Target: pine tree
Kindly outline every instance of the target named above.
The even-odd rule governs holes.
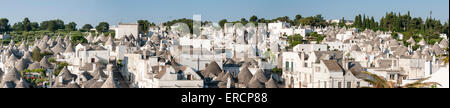
[[[32,60],[36,62],[39,62],[41,59],[40,49],[37,47],[35,47],[32,52]]]

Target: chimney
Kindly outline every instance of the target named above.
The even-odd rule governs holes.
[[[301,53],[301,60],[300,61],[302,66],[301,67],[305,66],[305,55],[302,51]]]
[[[147,51],[145,50],[143,50],[143,59],[145,59],[146,61],[147,57],[146,54],[147,56]]]
[[[95,63],[93,63],[93,71],[95,71],[97,67]]]
[[[394,62],[395,64],[394,60],[390,60],[392,61],[391,66],[391,70],[394,70]]]
[[[112,72],[113,70],[113,65],[112,64],[108,64],[107,67],[107,71],[108,71]]]
[[[62,84],[63,83],[63,79],[62,76],[59,76],[59,84]]]
[[[110,77],[114,78],[113,74],[114,76],[114,74],[112,70],[108,70],[109,72]]]
[[[348,58],[346,58],[342,61],[342,63],[343,61],[342,66],[344,70],[348,70],[349,65],[348,67],[349,61],[348,63]]]
[[[231,80],[229,76],[227,79],[227,88],[231,88]]]

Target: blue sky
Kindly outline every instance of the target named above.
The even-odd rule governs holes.
[[[24,17],[29,17],[31,21],[41,21],[53,19],[61,19],[66,22],[76,22],[79,27],[87,23],[95,26],[102,21],[108,22],[112,25],[122,22],[135,22],[140,19],[144,19],[157,23],[180,18],[192,18],[193,14],[201,14],[203,20],[207,20],[216,22],[222,19],[234,20],[238,20],[243,17],[248,18],[253,15],[257,15],[260,18],[272,19],[281,16],[289,16],[292,18],[297,14],[304,16],[312,16],[317,14],[321,14],[327,19],[339,19],[343,17],[347,19],[353,19],[356,14],[365,14],[369,16],[373,16],[378,19],[385,15],[386,12],[397,12],[406,13],[411,10],[412,16],[425,17],[429,16],[431,10],[433,13],[433,17],[439,19],[447,21],[449,17],[449,0],[0,0],[1,9],[0,10],[0,18],[8,18],[11,24],[23,20]]]

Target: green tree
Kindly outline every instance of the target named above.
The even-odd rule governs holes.
[[[300,18],[301,19],[296,22],[295,20],[290,22],[295,23],[295,25],[304,25],[304,26],[308,25],[314,27],[319,27],[319,26],[323,27],[331,25],[325,20],[324,19],[321,14],[319,14],[315,16],[311,16],[304,18],[303,18],[299,16],[296,17],[296,19]]]
[[[23,30],[26,31],[31,31],[32,29],[31,23],[29,19],[28,18],[24,18],[23,23],[22,21],[23,26]]]
[[[13,28],[14,31],[24,31],[24,26],[22,22],[18,22],[14,24],[12,28]]]
[[[245,25],[249,22],[244,18],[241,18],[240,23],[243,23],[241,24]]]
[[[34,31],[38,31],[39,29],[39,23],[37,22],[32,22],[31,25],[31,30]]]
[[[147,20],[138,20],[138,29],[139,33],[148,33],[148,30],[151,25],[151,23]]]
[[[67,66],[70,65],[66,62],[58,62],[57,65],[57,69],[55,71],[54,75],[57,76],[58,76],[62,69]]]
[[[88,31],[92,29],[94,27],[90,24],[85,24],[82,28],[81,30],[84,31]]]
[[[76,45],[80,43],[87,43],[87,39],[86,38],[85,39],[83,35],[80,31],[76,31],[72,33],[71,36],[71,43],[72,41],[73,45]]]
[[[65,25],[65,30],[70,32],[71,31],[77,31],[77,27],[76,29],[77,24],[75,22],[71,22]]]
[[[9,20],[5,18],[0,18],[0,33],[6,32],[10,30]]]
[[[294,24],[298,26],[299,25],[299,21],[302,19],[302,15],[298,14],[295,16],[294,23]]]
[[[295,20],[299,20],[302,19],[302,15],[298,14],[295,16]]]
[[[45,30],[54,32],[54,31],[62,29],[65,29],[64,21],[63,21],[59,19],[55,19],[57,20],[53,20],[45,21],[41,22],[40,26],[40,30]]]
[[[101,22],[97,25],[99,26],[96,26],[96,30],[101,33],[104,33],[108,31],[109,29],[109,23],[105,22]]]
[[[341,27],[345,27],[346,26],[345,21],[346,23],[344,16],[339,22],[338,26]]]
[[[37,47],[35,47],[32,52],[32,59],[33,61],[38,62],[42,59],[41,56],[40,49]]]
[[[259,20],[258,18],[258,23],[268,23],[265,21],[268,21],[264,19],[266,18],[260,18]]]
[[[257,22],[258,21],[258,17],[254,15],[252,16],[251,16],[249,20],[251,21],[249,22]]]
[[[355,17],[353,26],[357,28],[361,28],[362,22],[361,18],[361,14],[360,14],[356,16]]]
[[[225,19],[221,20],[220,19],[219,23],[218,23],[221,28],[224,28],[225,23],[227,23],[229,22]]]
[[[313,17],[306,17],[308,18],[304,18],[300,19],[298,26],[299,25],[303,25],[304,26],[309,25],[310,26],[314,26],[314,22]]]
[[[289,46],[288,48],[292,48],[297,45],[302,43],[303,39],[303,37],[299,34],[294,34],[296,35],[288,36],[288,40]]]
[[[314,39],[314,42],[315,40],[318,44],[319,43],[323,41],[323,39],[327,36],[319,34],[316,32],[312,32],[310,35],[310,37]]]

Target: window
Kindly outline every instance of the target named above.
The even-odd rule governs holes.
[[[338,82],[338,88],[341,88],[341,82]]]
[[[91,58],[91,63],[95,63],[95,58]]]
[[[390,80],[394,80],[395,79],[395,75],[394,74],[390,74],[390,78],[389,76]]]
[[[289,62],[286,62],[285,69],[286,70],[290,69],[289,68]]]
[[[321,88],[320,83],[321,83],[319,79],[318,83],[318,87]]]
[[[327,88],[327,83],[328,82],[324,81],[324,88]]]
[[[312,76],[310,74],[310,82],[312,82]]]
[[[188,74],[190,75],[187,75],[187,80],[192,80],[192,75]]]
[[[360,82],[358,80],[357,84],[357,88],[360,88]]]
[[[351,88],[352,87],[351,82],[347,82],[347,88]]]

